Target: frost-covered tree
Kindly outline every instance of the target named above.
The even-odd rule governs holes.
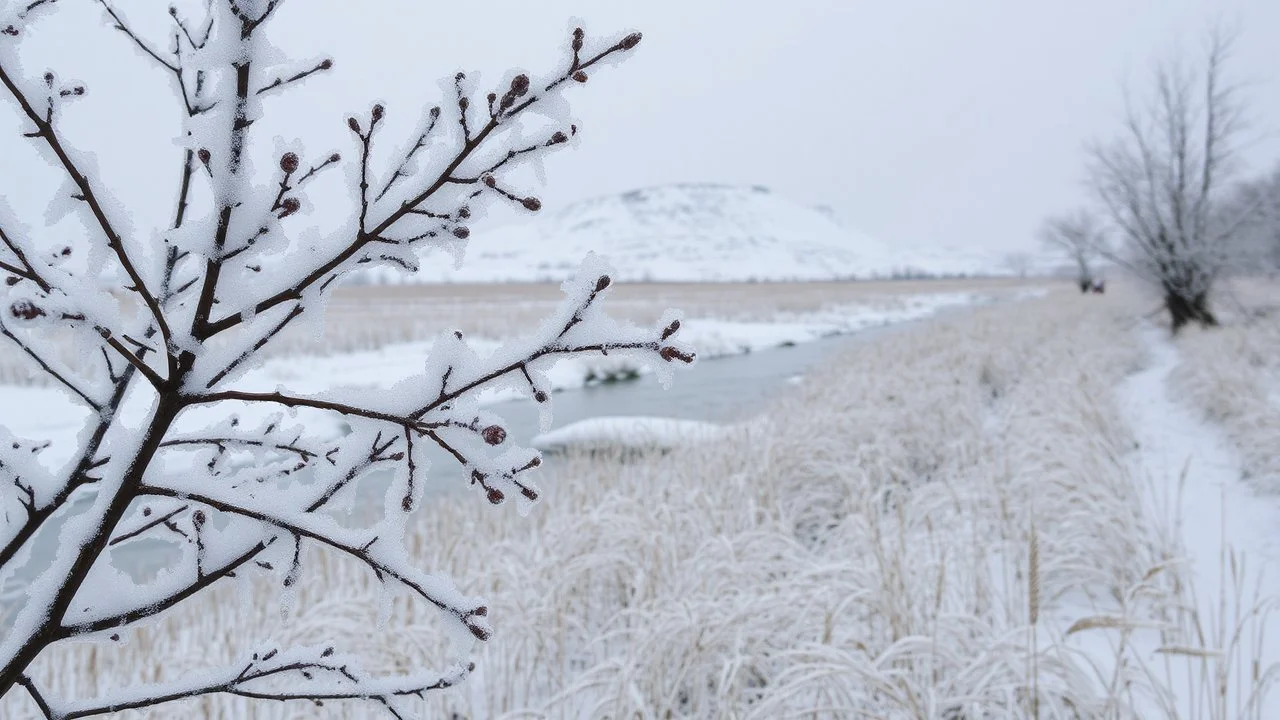
[[[607,267],[588,257],[577,280],[565,284],[564,303],[536,331],[482,359],[454,332],[435,341],[420,374],[387,392],[252,392],[238,385],[261,351],[287,327],[321,311],[328,290],[350,270],[384,264],[413,272],[424,248],[459,251],[485,206],[502,202],[535,213],[541,202],[516,189],[510,170],[572,144],[578,131],[565,112],[562,95],[638,46],[638,32],[597,44],[573,29],[562,66],[540,77],[512,71],[489,93],[463,72],[445,81],[445,102],[422,113],[420,128],[384,157],[384,106],[347,118],[353,152],[310,154],[294,139],[264,158],[249,140],[265,109],[262,101],[333,67],[329,58],[296,65],[280,60],[264,34],[280,0],[209,0],[196,18],[171,8],[170,34],[163,40],[144,36],[112,5],[99,1],[110,25],[168,75],[185,123],[177,154],[172,225],[154,232],[132,229],[131,212],[115,203],[88,149],[73,146],[61,127],[86,89],[52,71],[24,69],[17,49],[54,0],[0,0],[0,83],[27,140],[66,181],[50,205],[83,221],[81,240],[66,245],[38,222],[40,208],[0,208],[0,334],[85,409],[89,420],[65,463],[48,461],[47,443],[0,431],[0,586],[21,587],[20,606],[0,642],[0,698],[21,687],[49,718],[76,718],[218,692],[272,699],[369,699],[401,717],[410,698],[465,679],[472,645],[491,636],[486,604],[410,563],[400,540],[422,502],[428,447],[458,463],[485,503],[532,503],[540,496],[528,473],[541,464],[536,452],[509,444],[502,421],[477,406],[478,391],[512,385],[549,410],[547,369],[561,357],[583,353],[630,354],[660,370],[694,360],[692,351],[674,339],[681,322],[671,314],[652,330],[609,319],[599,306],[612,285]],[[335,647],[262,648],[234,666],[210,669],[170,685],[129,687],[92,699],[51,697],[27,668],[51,646],[75,638],[113,638],[230,577],[259,572],[275,579],[286,602],[298,583],[308,546],[350,556],[388,586],[438,608],[454,630],[455,663],[396,677],[373,677],[359,659]],[[181,558],[142,586],[110,563],[109,550],[156,536],[177,540]],[[328,511],[370,472],[395,469],[375,524],[355,528]],[[351,213],[336,223],[308,230],[309,195],[325,184],[349,186]],[[79,360],[66,363],[61,347],[73,343]]]
[[[1100,252],[1106,245],[1105,234],[1093,215],[1084,210],[1079,210],[1050,218],[1044,222],[1040,233],[1042,242],[1048,249],[1064,254],[1076,268],[1076,279],[1081,292],[1086,294],[1093,286],[1095,275],[1094,264]]]
[[[1145,102],[1128,97],[1123,133],[1111,142],[1096,144],[1091,150],[1091,183],[1126,244],[1123,252],[1116,260],[1159,288],[1175,331],[1189,323],[1216,325],[1210,302],[1215,283],[1232,265],[1233,240],[1247,217],[1226,214],[1224,201],[1237,168],[1236,158],[1243,124],[1243,102],[1239,88],[1225,77],[1233,38],[1218,29],[1210,34],[1202,64],[1194,68],[1176,59],[1156,64],[1152,94]]]

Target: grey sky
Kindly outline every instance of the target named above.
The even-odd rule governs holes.
[[[341,118],[382,99],[406,135],[416,109],[437,99],[436,81],[459,68],[484,70],[490,79],[513,65],[541,71],[558,63],[571,17],[581,17],[592,34],[637,28],[646,34],[638,53],[620,67],[603,71],[571,96],[585,130],[581,148],[551,159],[544,201],[557,206],[590,195],[673,181],[710,181],[768,185],[803,203],[832,205],[845,224],[887,241],[968,243],[992,247],[1030,246],[1040,218],[1087,199],[1081,188],[1082,143],[1114,127],[1125,77],[1141,80],[1153,57],[1182,46],[1195,49],[1207,24],[1218,18],[1243,28],[1233,70],[1251,86],[1258,137],[1280,122],[1280,5],[1276,0],[986,0],[970,2],[791,0],[653,0],[603,3],[580,0],[490,0],[483,2],[292,0],[281,13],[272,34],[291,56],[309,57],[329,51],[338,62],[333,76],[304,86],[288,104],[303,114],[317,152],[350,144]],[[134,19],[162,31],[167,18],[154,2],[120,0]],[[139,106],[168,101],[164,77],[154,74],[155,93],[135,81],[125,91],[138,93]],[[1256,143],[1249,157],[1260,167],[1280,157],[1280,145],[1269,135]],[[81,45],[99,70],[119,77],[123,66],[95,57],[96,40]],[[119,51],[124,41],[99,24],[101,36]],[[151,185],[139,178],[125,194]],[[134,132],[148,121],[127,120]],[[95,88],[115,80],[99,76]]]

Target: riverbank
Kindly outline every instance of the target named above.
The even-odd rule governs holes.
[[[804,711],[834,717],[1161,717],[1157,700],[1189,676],[1215,678],[1228,652],[1209,633],[1198,639],[1169,619],[1190,579],[1204,584],[1206,575],[1180,561],[1214,554],[1219,548],[1193,547],[1157,505],[1181,479],[1134,447],[1145,428],[1123,407],[1135,398],[1157,399],[1150,414],[1171,416],[1163,377],[1173,367],[1134,320],[1135,299],[1114,292],[1104,297],[1069,295],[977,310],[849,346],[770,405],[760,421],[666,454],[618,459],[571,454],[550,469],[544,500],[525,518],[466,493],[428,503],[409,531],[410,552],[420,565],[452,575],[461,587],[488,598],[496,634],[480,651],[469,683],[423,701],[432,717],[782,717]],[[368,653],[387,670],[437,664],[446,648],[432,611],[386,595],[363,569],[326,554],[309,554],[292,624],[279,626],[273,587],[228,585],[134,634],[126,647],[69,647],[41,662],[40,677],[75,694],[125,679],[164,680],[210,663],[229,662],[253,643],[329,642]],[[333,709],[254,704],[235,698],[202,701],[181,711],[210,717],[326,717]],[[347,717],[378,717],[378,710],[351,704]],[[1233,480],[1220,474],[1203,478],[1202,489]],[[1180,427],[1202,439],[1193,413]],[[1181,717],[1238,717],[1206,710]],[[380,607],[393,618],[375,631]],[[1243,717],[1268,717],[1260,704]],[[1212,446],[1230,460],[1231,444]],[[1230,682],[1250,682],[1234,670]]]
[[[421,372],[435,334],[465,327],[470,344],[482,356],[498,350],[504,341],[525,332],[554,307],[555,286],[486,286],[487,293],[463,284],[453,296],[433,285],[408,288],[353,288],[340,291],[328,310],[321,343],[301,328],[269,347],[271,358],[236,383],[238,389],[270,392],[282,385],[297,393],[317,393],[338,388],[388,388]],[[1049,291],[1044,284],[1006,281],[951,281],[932,286],[928,283],[807,284],[642,285],[620,286],[620,301],[610,298],[609,312],[636,322],[655,323],[670,304],[689,299],[695,311],[720,315],[686,314],[682,336],[707,360],[796,345],[923,318],[976,305],[1034,297]],[[4,417],[10,431],[23,438],[53,442],[43,456],[47,463],[58,464],[69,456],[89,413],[57,386],[44,385],[40,374],[30,377],[23,358],[0,352],[0,406],[26,409]],[[586,356],[561,360],[547,375],[554,392],[637,378],[650,370],[627,359]],[[481,392],[482,404],[508,403],[521,396],[515,389],[494,390]],[[340,427],[333,417],[315,412],[308,422]],[[774,312],[765,312],[762,302],[777,302]],[[475,328],[503,334],[475,334]],[[381,313],[396,312],[394,322]],[[571,411],[570,421],[585,416]],[[242,416],[256,410],[239,407]]]

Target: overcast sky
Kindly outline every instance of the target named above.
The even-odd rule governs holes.
[[[378,3],[327,2],[318,5],[355,7],[332,32],[350,39],[339,58],[363,51],[367,61],[386,67],[411,65],[420,51],[432,60],[453,55],[475,64],[491,54],[531,67],[544,67],[568,17],[581,17],[593,32],[635,27],[646,34],[636,57],[574,94],[574,106],[586,129],[581,150],[552,162],[547,200],[558,202],[672,180],[765,184],[804,203],[832,205],[844,223],[885,240],[927,243],[941,239],[998,246],[1028,244],[1042,215],[1088,200],[1081,188],[1082,142],[1115,126],[1124,79],[1143,80],[1153,58],[1184,48],[1195,51],[1209,23],[1222,20],[1242,29],[1234,70],[1252,85],[1257,134],[1280,123],[1280,6],[1276,0],[784,0],[649,0],[634,2],[493,0],[481,3],[398,2],[387,43],[364,44],[377,30],[351,17]],[[1277,158],[1277,142],[1264,137],[1252,155],[1261,163]]]
[[[978,0],[965,1],[881,0],[646,0],[639,2],[564,0],[411,1],[291,0],[278,17],[271,34],[291,55],[306,57],[328,52],[338,61],[334,74],[299,91],[296,97],[310,120],[332,132],[320,142],[347,143],[342,116],[381,99],[407,125],[422,104],[438,101],[437,79],[462,68],[483,70],[491,80],[511,65],[545,71],[558,63],[571,17],[582,18],[590,34],[639,29],[646,38],[634,57],[616,69],[603,70],[572,94],[573,109],[585,129],[581,147],[550,160],[545,201],[552,207],[593,195],[672,181],[706,181],[766,185],[802,203],[831,205],[846,225],[888,241],[967,243],[992,247],[1029,246],[1040,218],[1088,199],[1082,188],[1082,144],[1115,127],[1124,80],[1143,81],[1153,58],[1182,47],[1195,51],[1207,25],[1219,19],[1242,29],[1232,71],[1250,84],[1257,141],[1249,156],[1260,168],[1280,158],[1280,144],[1267,131],[1280,125],[1280,7],[1276,0]],[[135,19],[163,29],[166,18],[153,1],[123,0]],[[117,75],[125,68],[86,39],[82,59]],[[157,96],[135,82],[141,103],[161,102],[169,91],[161,74],[153,73]],[[121,50],[121,38],[97,24],[106,40]]]

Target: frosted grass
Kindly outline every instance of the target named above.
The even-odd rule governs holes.
[[[514,524],[465,493],[441,497],[406,531],[406,544],[415,563],[447,571],[463,591],[488,597],[496,635],[476,655],[477,670],[465,685],[422,701],[427,716],[479,718],[712,717],[773,718],[1139,717],[1137,699],[1168,684],[1164,671],[1122,663],[1128,627],[1107,617],[1154,625],[1185,596],[1177,567],[1168,562],[1183,552],[1159,515],[1147,512],[1145,481],[1131,473],[1133,439],[1116,408],[1115,386],[1145,361],[1132,318],[1133,297],[1115,290],[1103,298],[1067,293],[927,324],[854,348],[799,384],[793,394],[736,434],[658,456],[569,455],[546,481],[546,499],[525,521]],[[300,586],[293,623],[281,627],[269,588],[230,584],[177,609],[115,646],[67,646],[43,656],[32,673],[57,691],[80,697],[131,682],[173,681],[190,669],[233,658],[253,642],[341,643],[370,657],[371,671],[432,667],[447,651],[434,614],[394,597],[382,598],[396,631],[370,630],[379,608],[377,583],[352,562],[315,553],[304,567],[319,578]],[[261,704],[220,696],[152,712],[219,718],[380,717],[376,708]],[[1190,649],[1168,657],[1176,683],[1207,660]],[[16,697],[0,709],[6,717],[35,717]]]

